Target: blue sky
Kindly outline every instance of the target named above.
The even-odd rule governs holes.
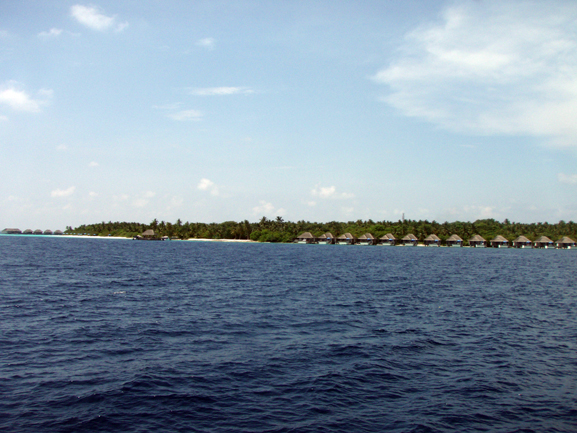
[[[577,4],[573,1],[362,1],[96,1],[0,2],[0,227],[63,229],[67,225],[113,220],[149,222],[153,219],[214,222],[282,216],[287,221],[397,220],[402,218],[448,221],[490,218],[523,222],[577,220]]]

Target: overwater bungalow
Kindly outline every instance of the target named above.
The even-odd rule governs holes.
[[[554,242],[549,238],[545,236],[540,236],[539,238],[535,240],[533,244],[534,248],[537,248],[550,249],[554,248]]]
[[[57,235],[63,235],[63,232],[61,230],[57,230],[52,234]]]
[[[395,238],[393,234],[389,233],[380,238],[379,243],[379,245],[384,246],[394,246],[396,242],[397,239]]]
[[[512,244],[513,248],[532,248],[532,243],[529,239],[524,236],[520,236],[514,240]]]
[[[401,240],[404,246],[417,246],[418,242],[418,238],[412,234],[409,234],[404,237]]]
[[[463,245],[463,240],[458,235],[454,234],[447,239],[446,244],[449,247],[462,247]]]
[[[317,240],[318,242],[316,243],[326,245],[335,243],[335,238],[333,234],[329,232],[327,232],[319,237]]]
[[[352,245],[356,243],[357,239],[357,238],[350,233],[346,233],[342,235],[341,235],[337,238],[336,243],[340,245]]]
[[[141,234],[134,237],[133,240],[161,240],[159,236],[152,229],[148,229]]]
[[[2,233],[0,234],[22,234],[21,230],[17,228],[6,228],[0,232]]]
[[[51,235],[54,233],[49,229],[46,230],[42,233],[45,235]]]
[[[33,234],[33,231],[30,229],[26,229],[23,233],[23,234],[27,234],[27,235],[29,234]]]
[[[497,235],[495,238],[490,241],[490,246],[494,248],[509,248],[509,241],[501,235]]]
[[[357,243],[357,245],[376,245],[377,241],[377,239],[370,233],[366,233],[358,238]]]
[[[433,246],[440,247],[441,241],[441,240],[437,235],[433,234],[431,234],[424,239],[424,245],[427,246]]]
[[[475,248],[484,248],[487,246],[487,242],[484,238],[479,235],[475,235],[470,239],[469,240],[469,246]]]
[[[294,240],[295,243],[304,244],[312,244],[316,243],[316,238],[309,232],[305,232],[300,235]]]
[[[35,235],[42,235],[43,233],[43,231],[39,229],[37,229],[32,233]]]
[[[574,249],[576,246],[576,242],[570,238],[566,236],[564,237],[563,237],[557,241],[555,243],[556,248],[561,249]]]

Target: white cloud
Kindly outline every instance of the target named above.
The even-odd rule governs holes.
[[[172,120],[183,121],[199,121],[201,120],[203,115],[201,111],[195,110],[184,110],[176,113],[168,114],[167,117],[174,119]]]
[[[130,198],[128,194],[118,194],[120,195],[115,195],[113,196],[113,200],[118,202],[121,201],[125,201],[129,199]]]
[[[8,121],[8,117],[4,115],[0,115],[0,121]]]
[[[16,81],[9,81],[0,87],[0,103],[8,106],[16,111],[35,113],[40,112],[41,106],[47,103],[47,100],[34,99],[27,93],[18,87],[22,87]],[[43,89],[38,92],[40,96],[47,98],[52,97],[52,91],[47,89]]]
[[[255,92],[251,89],[246,87],[213,87],[211,88],[196,88],[190,90],[190,94],[198,96],[218,96],[240,94],[251,94]]]
[[[314,201],[308,201],[307,204],[308,206],[312,207],[316,206],[316,202]]]
[[[478,134],[500,134],[546,136],[563,145],[577,145],[577,60],[577,34],[574,30],[577,17],[577,3],[556,1],[546,3],[490,0],[480,2],[458,1],[445,10],[440,22],[421,27],[406,35],[406,43],[396,58],[372,78],[377,82],[388,85],[391,92],[384,100],[407,115],[422,118],[449,130]]]
[[[51,197],[66,197],[71,196],[74,192],[76,187],[72,186],[65,190],[57,189],[52,191],[51,193]]]
[[[61,144],[56,147],[57,152],[58,151],[66,151],[68,149],[66,145],[65,144]]]
[[[88,195],[90,196],[88,197],[94,198],[98,196],[98,193],[93,191],[90,191]]]
[[[501,209],[499,210],[494,206],[467,205],[462,207],[456,207],[443,209],[440,214],[441,219],[445,219],[467,221],[474,221],[478,219],[486,219],[490,218],[499,219],[503,214],[507,215],[507,209]],[[419,209],[416,215],[413,215],[413,218],[427,218],[427,215],[431,215],[430,211],[426,209]],[[410,218],[408,214],[406,218]]]
[[[116,31],[121,31],[128,26],[127,22],[119,23],[116,15],[110,16],[104,15],[97,7],[93,6],[73,5],[70,10],[71,16],[77,20],[81,24],[91,29],[99,31],[105,31],[109,29],[113,29]]]
[[[210,180],[206,178],[202,178],[199,183],[197,187],[199,190],[206,191],[210,192],[212,195],[217,196],[219,195],[219,189],[217,185],[216,185]]]
[[[149,200],[142,198],[138,198],[140,199],[135,199],[132,204],[136,207],[145,207],[149,202]]]
[[[58,37],[63,31],[62,29],[52,28],[48,31],[44,31],[39,33],[38,36],[42,38],[51,38]]]
[[[558,173],[558,181],[562,183],[569,184],[577,184],[577,174],[572,174]]]
[[[89,163],[89,167],[97,167],[100,165],[97,162],[93,161]]]
[[[147,198],[151,198],[155,197],[156,193],[152,191],[147,191],[142,195]]]
[[[214,38],[209,37],[198,40],[196,43],[197,46],[210,50],[213,50],[216,42]]]
[[[272,217],[281,216],[285,215],[286,210],[282,208],[275,209],[275,206],[271,203],[264,200],[260,200],[260,205],[253,208],[253,212],[255,215]]]
[[[311,190],[311,194],[315,197],[325,198],[338,199],[350,199],[354,197],[354,194],[350,193],[336,193],[336,186],[324,187],[317,186]]]

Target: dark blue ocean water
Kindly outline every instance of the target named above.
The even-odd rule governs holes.
[[[577,251],[376,247],[132,241],[46,237],[0,236],[0,430],[10,432],[465,432],[577,432]]]

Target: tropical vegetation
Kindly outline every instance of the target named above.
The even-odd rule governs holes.
[[[334,221],[322,223],[305,221],[289,222],[279,216],[274,219],[263,217],[257,223],[246,220],[240,222],[230,221],[215,223],[183,222],[179,219],[174,223],[154,220],[148,224],[132,222],[106,222],[84,225],[74,228],[68,226],[64,234],[132,237],[142,234],[145,230],[152,229],[156,235],[179,239],[196,238],[250,240],[261,242],[291,242],[303,232],[310,232],[316,237],[330,231],[335,236],[348,232],[358,237],[366,233],[371,233],[378,238],[390,232],[399,239],[412,232],[420,241],[430,234],[435,234],[444,241],[453,234],[460,236],[465,242],[477,233],[489,241],[499,234],[511,241],[522,234],[532,240],[545,235],[555,241],[563,236],[577,237],[577,223],[561,221],[554,224],[546,223],[524,223],[510,222],[507,218],[502,222],[491,219],[485,219],[468,222],[457,221],[440,223],[435,221],[421,220],[385,221],[361,220],[345,222]]]

